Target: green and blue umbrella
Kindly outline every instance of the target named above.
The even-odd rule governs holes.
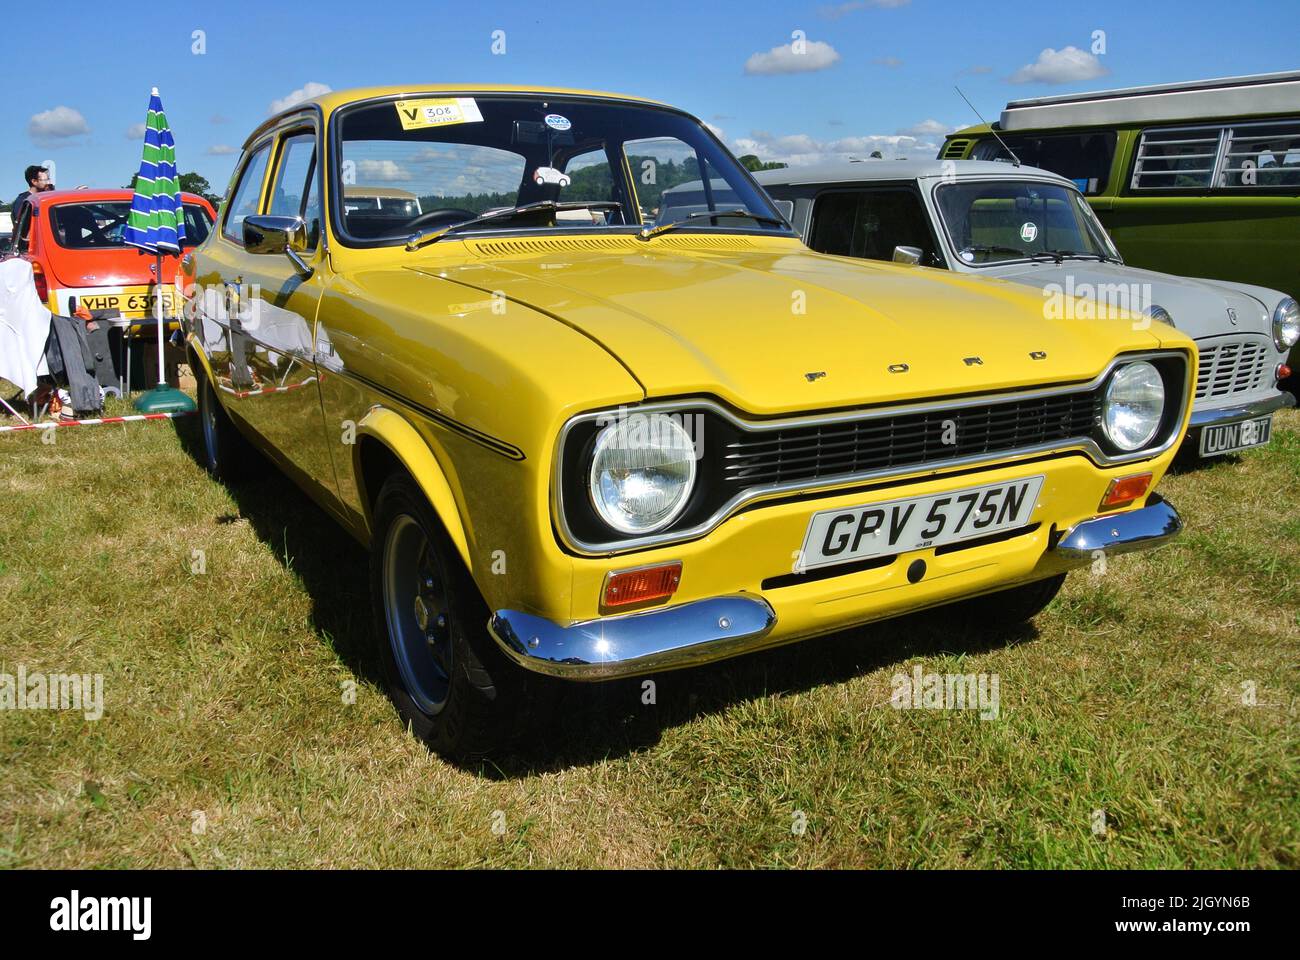
[[[143,156],[123,237],[125,243],[151,252],[156,256],[155,277],[155,314],[157,322],[157,357],[160,382],[157,387],[136,399],[135,408],[145,412],[189,411],[194,409],[194,402],[185,394],[168,386],[165,379],[162,258],[165,253],[179,255],[185,240],[185,223],[176,165],[175,144],[166,119],[158,89],[154,87],[151,92],[146,122]]]
[[[124,242],[157,253],[179,253],[185,238],[185,225],[176,165],[175,143],[168,125],[159,93],[155,86],[151,92],[145,128],[143,155],[128,220],[123,236]]]

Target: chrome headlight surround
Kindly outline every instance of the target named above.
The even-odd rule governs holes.
[[[1272,330],[1274,342],[1280,351],[1289,351],[1300,338],[1300,306],[1292,297],[1284,297],[1278,304],[1273,313],[1272,320]]]
[[[1161,322],[1172,326],[1176,326],[1171,314],[1164,308],[1157,304],[1151,304],[1143,310],[1144,315],[1154,322]]]
[[[642,536],[666,528],[679,516],[688,503],[696,482],[697,458],[695,443],[678,421],[662,413],[631,412],[621,415],[602,429],[596,438],[587,485],[592,506],[602,521],[612,530],[627,536]]]
[[[1156,367],[1145,360],[1134,360],[1115,369],[1105,387],[1101,408],[1101,425],[1106,437],[1118,450],[1129,453],[1139,450],[1151,442],[1164,420],[1166,404],[1166,393],[1164,381]]]

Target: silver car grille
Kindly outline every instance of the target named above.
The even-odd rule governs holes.
[[[1269,373],[1269,352],[1267,338],[1254,335],[1218,339],[1208,344],[1198,344],[1200,355],[1195,400],[1210,399],[1256,390],[1263,386]]]

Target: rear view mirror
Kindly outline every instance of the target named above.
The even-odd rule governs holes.
[[[917,265],[921,262],[922,256],[922,250],[914,246],[900,246],[895,246],[892,258],[893,262],[911,265]]]

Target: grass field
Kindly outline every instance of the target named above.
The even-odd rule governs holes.
[[[407,735],[380,689],[370,645],[365,554],[279,475],[231,490],[209,479],[195,462],[196,420],[58,430],[51,445],[35,433],[0,435],[0,671],[103,674],[104,717],[90,721],[74,710],[0,710],[0,867],[806,866],[811,867],[1300,867],[1300,782],[1297,717],[1300,653],[1300,412],[1278,414],[1269,448],[1167,477],[1160,489],[1182,512],[1188,532],[1168,549],[1112,559],[1104,575],[1080,570],[1035,625],[1014,636],[984,636],[938,612],[658,678],[656,705],[643,705],[640,681],[572,690],[556,725],[498,764],[474,770],[444,763]],[[920,665],[925,672],[998,675],[1001,715],[891,708],[892,677]]]

